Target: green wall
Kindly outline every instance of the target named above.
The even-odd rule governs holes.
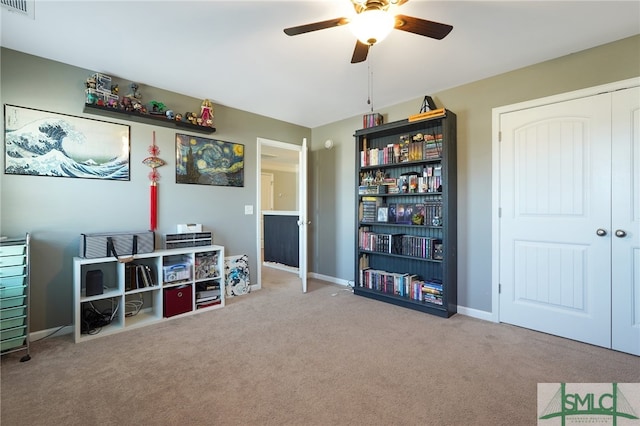
[[[626,39],[436,93],[422,93],[416,88],[417,97],[401,104],[379,109],[386,122],[401,120],[419,112],[424,95],[432,95],[438,107],[445,107],[458,115],[458,258],[458,304],[475,311],[492,312],[491,258],[492,224],[491,220],[492,192],[492,108],[640,76],[640,35]],[[317,212],[314,221],[318,229],[335,229],[335,233],[315,231],[309,269],[320,274],[354,280],[355,153],[353,132],[362,125],[360,116],[312,129],[314,162],[310,165],[312,186],[315,190],[310,211]],[[331,150],[324,150],[322,143],[327,139],[333,139],[337,145]]]
[[[174,232],[176,223],[200,223],[214,233],[215,242],[225,246],[228,255],[246,253],[250,256],[250,269],[256,270],[256,218],[244,215],[244,205],[255,205],[257,196],[256,157],[256,137],[296,144],[306,137],[310,142],[309,164],[310,272],[337,282],[352,281],[354,277],[355,163],[354,131],[361,127],[361,115],[311,129],[215,104],[215,133],[210,137],[245,144],[245,187],[235,188],[175,184],[175,130],[131,122],[131,180],[126,182],[6,175],[0,175],[0,231],[2,235],[19,235],[29,231],[33,234],[32,269],[32,332],[72,324],[72,258],[77,255],[79,234],[85,232],[141,230],[148,228],[148,168],[142,164],[154,130],[161,157],[169,163],[161,169],[159,235]],[[640,76],[640,35],[437,93],[430,93],[438,105],[454,111],[458,117],[458,164],[459,304],[470,312],[491,312],[491,187],[492,109],[504,105]],[[82,113],[85,77],[98,70],[86,70],[3,48],[0,52],[0,101],[4,103],[93,118]],[[145,86],[139,81],[145,100],[159,99],[176,111],[197,110],[202,100]],[[419,111],[424,93],[416,86],[416,97],[400,104],[378,109],[387,122],[401,120]],[[335,141],[332,149],[323,148],[326,139]]]
[[[245,144],[244,188],[175,184],[175,133],[190,133],[185,131],[107,118],[103,120],[131,124],[131,178],[128,182],[13,175],[0,174],[0,231],[2,235],[19,235],[32,232],[32,269],[31,332],[72,324],[73,307],[72,276],[72,260],[79,252],[79,237],[80,233],[143,230],[149,228],[149,168],[142,164],[155,129],[160,155],[168,164],[160,168],[157,247],[161,247],[163,234],[176,232],[177,223],[202,223],[204,228],[214,232],[214,243],[224,245],[227,255],[249,254],[250,271],[256,271],[257,234],[256,215],[244,215],[244,205],[256,205],[257,189],[256,141],[258,137],[299,145],[303,138],[310,139],[311,129],[215,104],[215,134],[201,136]],[[85,81],[93,72],[104,70],[87,70],[2,48],[1,52],[0,95],[2,104],[9,104],[97,119],[103,118],[83,113]],[[202,100],[146,86],[138,81],[145,102],[158,99],[177,112],[198,111]],[[123,76],[119,76],[121,90],[126,90],[130,82]],[[4,171],[4,155],[0,164]]]

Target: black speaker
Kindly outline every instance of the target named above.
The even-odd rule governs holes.
[[[100,270],[91,270],[86,272],[86,296],[91,296],[103,294],[103,272]]]

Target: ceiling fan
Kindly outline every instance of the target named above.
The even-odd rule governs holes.
[[[283,29],[286,35],[292,36],[314,31],[335,27],[349,24],[351,30],[358,39],[352,56],[351,63],[358,63],[366,60],[370,46],[382,40],[392,29],[396,29],[440,40],[449,34],[453,27],[450,25],[394,13],[395,9],[410,0],[352,0],[356,15],[351,18],[342,17]]]

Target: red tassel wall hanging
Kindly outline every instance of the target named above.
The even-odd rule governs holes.
[[[158,182],[160,178],[160,175],[156,169],[161,166],[166,164],[166,162],[158,157],[160,151],[156,144],[155,135],[155,131],[153,131],[153,139],[148,151],[151,156],[144,159],[143,163],[152,169],[148,176],[150,180],[150,230],[154,232],[157,228],[158,200]]]

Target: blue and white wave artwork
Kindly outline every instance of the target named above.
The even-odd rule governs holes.
[[[104,152],[98,144],[91,144],[87,139],[86,135],[78,131],[68,122],[63,119],[55,118],[46,118],[31,122],[17,129],[5,129],[5,173],[12,174],[119,180],[129,180],[129,156],[128,149],[123,149],[122,146]]]

